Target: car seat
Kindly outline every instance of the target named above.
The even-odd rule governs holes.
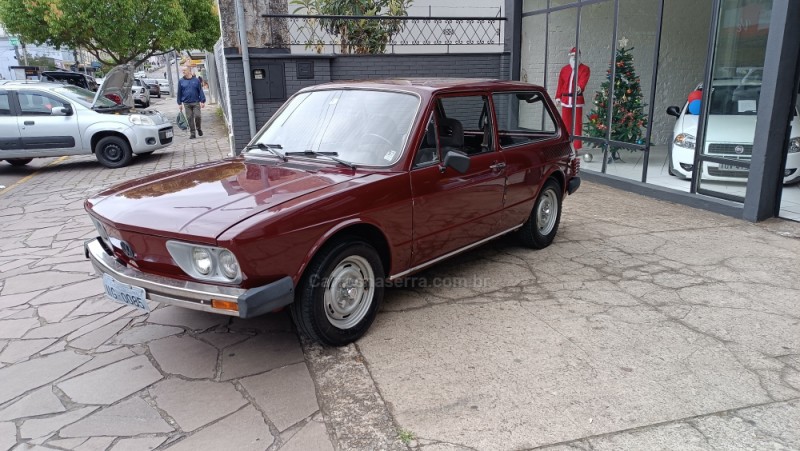
[[[455,119],[449,118],[442,118],[439,122],[439,132],[440,142],[444,155],[449,150],[462,150],[464,143],[464,135],[463,126],[461,122]]]

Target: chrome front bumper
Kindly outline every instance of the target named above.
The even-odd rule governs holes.
[[[145,289],[146,299],[157,302],[197,310],[246,318],[252,317],[267,313],[289,304],[294,301],[294,286],[291,278],[287,276],[272,283],[252,289],[244,289],[180,280],[148,274],[123,264],[106,252],[98,238],[84,242],[85,255],[91,261],[98,275],[108,274],[120,282]],[[220,301],[235,302],[238,306],[238,311],[215,308],[211,306],[211,299]]]

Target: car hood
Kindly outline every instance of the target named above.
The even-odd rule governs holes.
[[[192,168],[166,172],[120,184],[86,201],[94,213],[110,221],[116,228],[163,236],[188,236],[213,240],[229,228],[242,220],[283,203],[322,189],[366,175],[332,168],[306,167],[274,162],[255,162],[239,158],[200,165]]]
[[[709,115],[708,125],[706,129],[706,142],[739,143],[752,143],[754,138],[756,119],[756,115]],[[678,133],[687,133],[697,137],[697,122],[698,116],[694,115],[685,115],[682,120],[682,130],[675,131]]]
[[[103,83],[96,93],[93,103],[92,108],[96,107],[99,99],[109,94],[113,96],[117,96],[122,99],[122,104],[133,109],[132,92],[133,78],[133,67],[130,65],[119,65],[110,70],[105,77]]]

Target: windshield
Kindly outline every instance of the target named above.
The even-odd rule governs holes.
[[[741,84],[739,85],[714,85],[712,89],[709,114],[724,115],[757,115],[757,105],[760,93],[761,84]]]
[[[95,93],[79,87],[66,85],[58,88],[54,88],[54,91],[70,99],[75,101],[88,108],[91,108],[95,97]],[[101,107],[112,107],[117,105],[113,100],[102,97],[97,100],[96,106]]]
[[[396,162],[401,156],[412,126],[419,104],[419,99],[413,94],[364,90],[324,90],[300,94],[292,98],[286,106],[254,140],[253,144],[279,145],[282,153],[301,152],[326,152],[348,162],[360,165],[387,166]],[[251,149],[249,153],[270,154],[262,149]]]

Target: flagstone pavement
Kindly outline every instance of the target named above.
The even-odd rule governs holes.
[[[215,449],[256,450],[287,450],[332,449],[300,344],[286,313],[246,321],[161,305],[149,314],[105,300],[102,284],[83,255],[83,240],[94,237],[94,229],[82,206],[85,198],[109,185],[156,172],[224,158],[229,153],[227,132],[213,104],[203,110],[205,136],[189,141],[187,133],[177,129],[174,144],[148,157],[135,157],[130,167],[105,170],[90,156],[63,158],[37,170],[33,178],[0,191],[0,220],[4,226],[0,244],[0,451],[11,449],[130,450],[164,449],[177,450]],[[172,98],[153,101],[153,106],[173,119],[178,110]]]

